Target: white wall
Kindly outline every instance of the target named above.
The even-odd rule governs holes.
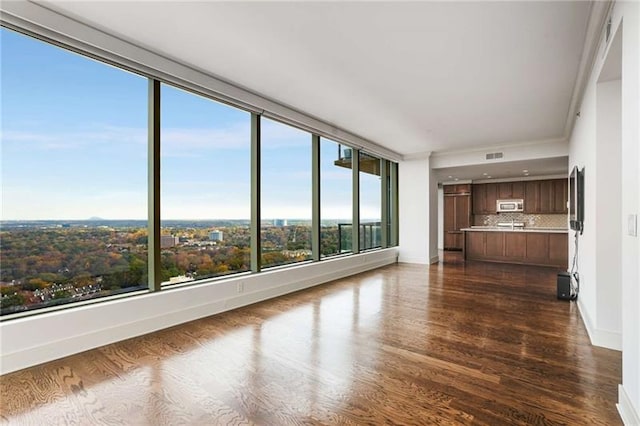
[[[0,323],[0,334],[2,341],[0,352],[0,374],[3,374],[122,340],[250,304],[395,262],[397,258],[397,249],[391,248],[356,255],[341,257],[253,274],[243,274],[222,280],[206,282],[135,296],[41,314]],[[243,291],[238,291],[238,283],[242,283]]]
[[[402,161],[399,165],[399,258],[399,262],[429,264],[431,255],[431,245],[430,240],[432,235],[435,241],[433,245],[437,245],[437,240],[431,232],[430,215],[430,197],[431,173],[429,165],[429,158]],[[437,202],[437,190],[436,192],[436,204]]]
[[[621,230],[622,188],[621,115],[621,79],[604,82],[598,82],[596,90],[596,196],[597,200],[595,217],[596,241],[596,325],[597,329],[616,340],[607,345],[622,350],[621,336],[622,332],[622,303],[621,254],[622,234]]]
[[[627,235],[627,216],[640,213],[640,90],[640,2],[620,2],[615,5],[613,19],[616,26],[623,20],[622,73],[622,171],[623,179],[622,224],[623,228],[622,243],[622,293],[623,305],[622,310],[623,332],[623,373],[622,386],[620,390],[619,407],[628,424],[640,425],[640,237]]]
[[[444,250],[444,191],[441,186],[438,190],[437,205],[438,203],[438,239],[437,246],[438,250]]]
[[[600,86],[598,91],[598,78],[605,59],[604,39],[598,53],[580,108],[581,116],[577,120],[571,136],[569,157],[570,167],[576,164],[586,167],[585,230],[580,240],[580,258],[581,292],[578,300],[581,313],[594,344],[600,342],[611,343],[609,330],[603,327],[615,327],[615,319],[609,315],[615,310],[616,304],[621,305],[622,384],[619,390],[619,411],[626,425],[640,425],[640,238],[627,234],[627,216],[638,214],[640,195],[640,151],[639,147],[640,129],[640,2],[616,2],[612,12],[613,34],[620,28],[622,32],[621,127],[621,208],[612,207],[619,218],[617,233],[619,240],[621,302],[605,296],[608,283],[599,281],[608,275],[606,269],[597,274],[596,264],[598,257],[606,248],[605,238],[597,239],[598,214],[603,214],[607,195],[603,194],[606,176],[615,174],[607,160],[599,157],[605,146],[598,146],[598,125],[607,126],[607,122],[597,121],[598,92],[601,98],[613,94],[616,88]]]
[[[438,185],[435,171],[430,166],[429,175],[429,242],[429,263],[436,263],[439,261],[438,245],[438,237],[437,239],[439,222],[438,215]]]

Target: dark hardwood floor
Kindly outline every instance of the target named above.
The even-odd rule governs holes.
[[[42,425],[82,424],[171,425],[253,424],[270,425],[307,424],[518,424],[621,425],[615,406],[621,375],[621,353],[591,346],[575,304],[555,299],[555,269],[461,261],[459,253],[445,253],[445,262],[431,267],[405,264],[392,265],[325,285],[108,346],[1,377],[1,418],[4,423]]]

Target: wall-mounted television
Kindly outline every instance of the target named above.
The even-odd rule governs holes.
[[[574,166],[569,177],[569,219],[570,229],[582,232],[584,224],[584,168],[580,169],[576,166]]]

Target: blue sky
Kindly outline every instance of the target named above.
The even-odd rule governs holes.
[[[1,68],[2,220],[55,219],[85,219],[96,216],[108,219],[145,219],[147,215],[147,79],[4,29],[0,33]],[[248,219],[250,211],[250,114],[164,84],[162,88],[161,213],[163,219]],[[262,218],[311,218],[311,134],[264,118],[262,133]],[[351,215],[350,170],[334,166],[338,145],[323,139],[321,158],[322,215],[324,219],[349,219]],[[361,179],[361,218],[380,218],[380,181],[377,176],[363,175]]]

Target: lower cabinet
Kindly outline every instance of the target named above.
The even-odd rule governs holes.
[[[527,264],[543,266],[552,266],[566,269],[568,265],[568,236],[564,233],[527,232],[519,231],[513,232],[487,231],[465,231],[464,254],[465,259],[510,263]]]

